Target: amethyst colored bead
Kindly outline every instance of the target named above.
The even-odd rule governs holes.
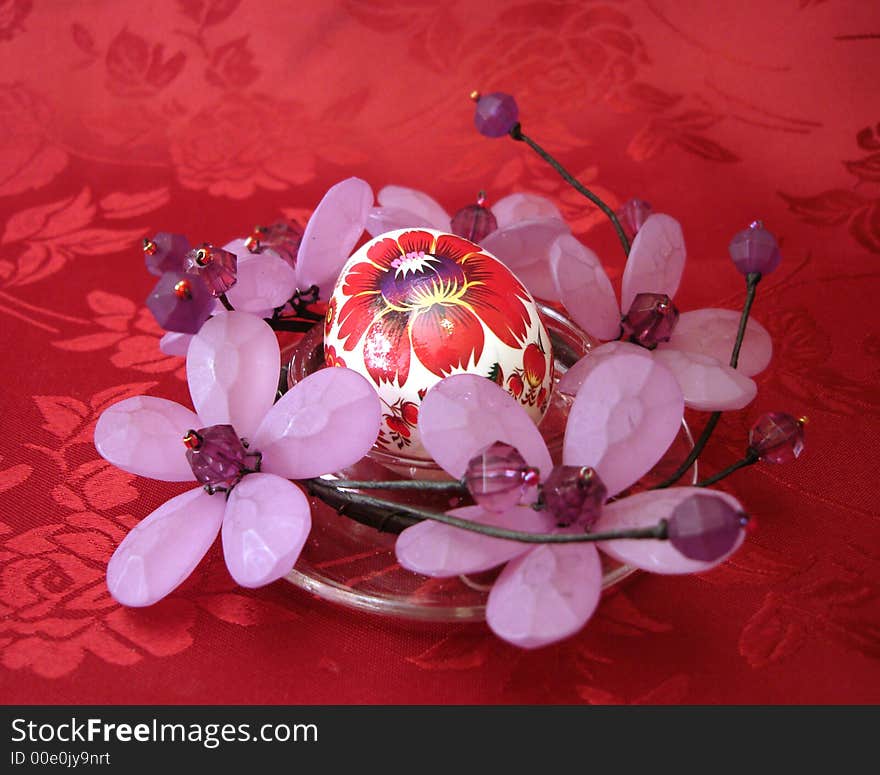
[[[498,92],[486,95],[479,96],[476,102],[475,125],[479,132],[485,136],[492,138],[497,138],[508,134],[518,122],[518,107],[514,98],[507,94]]]
[[[663,294],[641,293],[636,296],[629,310],[622,321],[624,329],[631,341],[652,350],[659,342],[668,342],[679,318],[679,312],[668,296]]]
[[[768,274],[776,269],[781,261],[781,255],[775,238],[772,233],[765,229],[760,221],[754,221],[748,228],[737,233],[730,242],[729,251],[731,257],[739,272],[746,276],[751,273]]]
[[[626,232],[629,239],[633,239],[636,234],[647,219],[652,213],[651,205],[647,202],[637,198],[633,198],[624,203],[616,212],[617,217]]]
[[[498,228],[497,220],[491,210],[479,204],[472,204],[464,207],[457,211],[451,221],[451,230],[455,234],[473,242],[479,242]]]
[[[591,529],[600,515],[602,507],[607,497],[607,489],[597,473],[589,467],[559,465],[554,467],[542,486],[542,496],[545,507],[553,516],[558,526],[578,525],[587,530]]]
[[[537,484],[537,477],[517,450],[510,445],[500,442],[495,442],[469,461],[464,477],[465,484],[476,503],[488,511],[502,512],[518,504],[527,486],[532,483]]]
[[[168,331],[191,334],[197,333],[203,324],[211,315],[215,306],[215,300],[205,281],[199,276],[176,271],[164,273],[152,290],[146,300],[146,304],[162,328]]]
[[[208,286],[214,296],[219,296],[236,284],[237,258],[235,254],[206,243],[199,248],[192,250],[186,255],[184,267],[186,272],[200,276]]]
[[[742,530],[748,520],[744,514],[737,511],[724,500],[718,497],[697,494],[685,499],[675,507],[667,522],[668,528],[668,540],[684,557],[703,562],[713,562],[724,556],[734,548]]]
[[[749,434],[749,449],[763,461],[777,464],[791,462],[801,455],[804,447],[804,420],[799,420],[788,414],[775,412],[771,412],[762,416],[752,427]]]
[[[245,468],[248,452],[232,426],[227,424],[222,424],[196,430],[189,430],[182,440],[187,448],[186,456],[195,477],[201,484],[213,487],[229,487],[238,479]]]
[[[185,256],[191,249],[190,243],[185,236],[166,232],[159,232],[150,239],[144,239],[144,253],[146,269],[152,274],[159,276],[168,271],[182,271]]]
[[[270,226],[259,226],[255,228],[252,236],[248,241],[248,248],[253,252],[268,248],[274,251],[293,268],[296,267],[298,252],[304,232],[303,228],[295,219],[288,222],[278,222]]]

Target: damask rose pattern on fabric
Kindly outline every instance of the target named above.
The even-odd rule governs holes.
[[[0,670],[6,699],[19,702],[566,702],[570,703],[875,702],[880,701],[876,627],[880,566],[871,484],[876,478],[880,336],[864,313],[876,304],[878,237],[876,54],[880,17],[876,4],[847,0],[736,4],[626,0],[467,3],[447,0],[274,4],[272,24],[256,0],[175,0],[126,6],[103,0],[88,5],[0,0],[0,315],[7,348],[0,397],[5,422],[0,445]],[[184,398],[178,360],[149,352],[155,333],[141,311],[149,286],[139,267],[139,240],[163,227],[223,241],[283,212],[300,220],[332,181],[354,174],[378,188],[393,182],[427,190],[454,208],[486,189],[491,202],[516,190],[552,197],[577,236],[604,256],[613,283],[624,265],[602,216],[521,145],[476,137],[466,93],[471,89],[512,91],[520,99],[524,128],[615,207],[632,195],[683,218],[694,265],[679,294],[685,307],[734,307],[743,300],[724,255],[723,240],[760,216],[780,238],[786,264],[761,286],[755,313],[772,334],[777,353],[752,409],[723,418],[705,459],[709,474],[742,452],[743,434],[760,413],[784,408],[809,415],[808,449],[796,469],[760,467],[730,477],[728,489],[751,507],[759,527],[732,561],[693,580],[635,577],[605,599],[589,629],[568,641],[526,655],[498,641],[479,625],[407,628],[337,611],[279,584],[256,593],[233,590],[219,553],[208,557],[204,573],[154,610],[124,611],[108,602],[100,576],[119,537],[173,492],[110,471],[90,447],[91,424],[102,405],[131,391]],[[377,571],[354,549],[344,563],[354,581]],[[364,642],[384,659],[364,666]]]

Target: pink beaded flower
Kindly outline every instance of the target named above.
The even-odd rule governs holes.
[[[227,299],[237,311],[249,312],[260,317],[267,317],[293,297],[297,290],[306,291],[313,286],[318,287],[318,298],[328,300],[339,272],[364,231],[368,213],[373,201],[373,190],[365,181],[353,177],[342,181],[330,188],[318,204],[302,233],[293,228],[280,235],[278,227],[269,230],[258,251],[252,253],[245,238],[236,239],[223,246],[223,250],[238,258],[234,282],[225,292]],[[168,355],[185,355],[191,336],[170,331],[161,339],[160,348]],[[225,310],[218,300],[212,314],[222,314]]]
[[[203,486],[174,497],[139,523],[120,544],[107,565],[107,585],[114,599],[127,606],[147,606],[165,597],[189,576],[222,530],[223,551],[229,572],[240,585],[251,587],[266,585],[290,572],[306,540],[311,524],[309,501],[300,489],[289,480],[313,477],[348,466],[364,456],[377,438],[381,415],[379,398],[365,379],[349,369],[323,369],[302,380],[273,405],[279,379],[280,353],[276,336],[265,322],[247,313],[231,312],[211,318],[192,339],[187,358],[188,383],[195,413],[172,401],[150,396],[133,397],[113,405],[102,414],[95,429],[95,446],[105,459],[127,472],[166,481],[198,480]]]
[[[665,517],[669,522],[670,540],[634,539],[599,543],[530,544],[491,537],[435,522],[422,522],[403,531],[396,542],[396,556],[403,567],[434,578],[471,574],[506,565],[490,590],[486,615],[489,626],[499,637],[525,648],[539,647],[574,634],[588,621],[599,601],[603,574],[597,547],[621,562],[657,573],[674,574],[706,570],[726,558],[743,540],[741,505],[729,495],[694,487],[678,487],[641,493],[605,503],[636,482],[658,462],[679,431],[683,410],[683,396],[673,374],[644,351],[607,357],[586,377],[571,407],[564,439],[562,466],[555,467],[540,432],[519,404],[489,380],[472,375],[455,375],[440,382],[424,397],[419,424],[424,444],[439,465],[456,479],[464,476],[479,505],[453,509],[450,514],[484,524],[535,533],[609,530],[652,526]],[[519,503],[535,501],[532,475],[536,468],[543,483],[544,510],[531,508],[473,485],[496,477],[499,470],[472,471],[481,454],[488,466],[523,464]],[[509,447],[501,456],[498,441]]]
[[[574,394],[587,373],[610,354],[631,351],[652,352],[654,358],[674,373],[682,389],[686,406],[705,411],[740,409],[752,401],[758,389],[750,377],[760,373],[769,364],[772,354],[772,343],[768,332],[756,321],[749,319],[737,369],[728,366],[741,314],[731,310],[708,308],[679,314],[672,302],[685,266],[686,252],[682,230],[678,222],[668,215],[654,214],[649,216],[636,234],[622,278],[621,301],[619,306],[610,281],[596,254],[570,235],[560,236],[549,249],[550,275],[555,288],[554,298],[560,299],[574,320],[586,331],[599,340],[615,340],[623,333],[630,341],[612,341],[594,349],[566,374],[559,387],[566,393]]]
[[[463,207],[451,218],[442,206],[427,194],[413,189],[394,185],[385,187],[378,192],[379,206],[370,209],[365,227],[373,237],[398,228],[428,227],[453,233],[475,242],[504,263],[528,286],[534,295],[543,298],[553,298],[554,290],[546,269],[546,259],[551,243],[561,235],[570,234],[570,230],[556,206],[548,198],[528,193],[516,193],[502,198],[489,208],[481,202]]]

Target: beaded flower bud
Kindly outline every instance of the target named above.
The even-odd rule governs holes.
[[[744,275],[755,273],[763,275],[768,274],[776,269],[781,261],[781,255],[775,238],[772,233],[765,229],[761,221],[756,220],[746,229],[739,232],[732,239],[729,246],[729,253],[737,269]]]
[[[178,271],[182,269],[185,257],[192,247],[185,236],[166,232],[158,232],[150,239],[144,239],[143,248],[146,268],[152,274],[159,276],[168,271]]]
[[[215,299],[204,280],[197,275],[188,274],[178,271],[164,273],[152,290],[146,300],[146,304],[161,327],[168,331],[190,334],[195,334],[212,314],[215,304]]]
[[[804,429],[806,418],[797,418],[785,413],[771,412],[762,416],[752,427],[749,434],[749,450],[763,461],[776,464],[790,462],[799,457],[804,448]]]
[[[226,292],[236,283],[237,266],[237,258],[234,254],[205,242],[201,247],[187,253],[184,266],[186,272],[200,276],[208,286],[214,296],[218,296]]]
[[[475,91],[469,96],[476,102],[475,125],[479,132],[485,136],[492,138],[502,137],[510,132],[518,122],[519,113],[516,101],[511,95],[499,92],[486,95],[481,95]]]

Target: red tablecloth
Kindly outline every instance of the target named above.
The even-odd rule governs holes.
[[[270,703],[430,702],[691,703],[877,702],[880,698],[880,534],[877,477],[880,418],[880,326],[876,323],[880,250],[880,5],[859,0],[786,0],[719,3],[709,0],[533,1],[367,0],[191,0],[60,2],[0,0],[0,323],[3,337],[0,496],[0,696],[5,702]],[[761,527],[730,563],[702,577],[638,576],[608,598],[583,633],[553,647],[526,653],[497,641],[482,625],[419,626],[358,614],[318,601],[282,582],[256,592],[235,588],[216,549],[180,591],[150,610],[123,610],[107,596],[103,579],[106,560],[129,527],[181,488],[124,474],[100,460],[90,442],[96,416],[114,400],[143,392],[186,400],[181,361],[158,352],[159,330],[142,302],[153,281],[142,269],[139,240],[162,228],[221,243],[258,223],[308,211],[330,184],[355,173],[377,188],[393,182],[427,190],[453,211],[485,188],[491,198],[524,189],[554,197],[575,230],[619,276],[621,257],[609,225],[521,144],[477,135],[467,94],[473,88],[511,91],[519,100],[524,128],[613,204],[637,194],[683,222],[690,255],[679,307],[739,306],[744,291],[725,249],[732,234],[758,216],[780,237],[785,263],[761,284],[755,315],[772,332],[777,352],[752,406],[725,418],[705,457],[706,472],[719,469],[741,453],[746,429],[762,411],[776,409],[809,416],[807,452],[796,464],[743,471],[724,484],[746,503]]]

